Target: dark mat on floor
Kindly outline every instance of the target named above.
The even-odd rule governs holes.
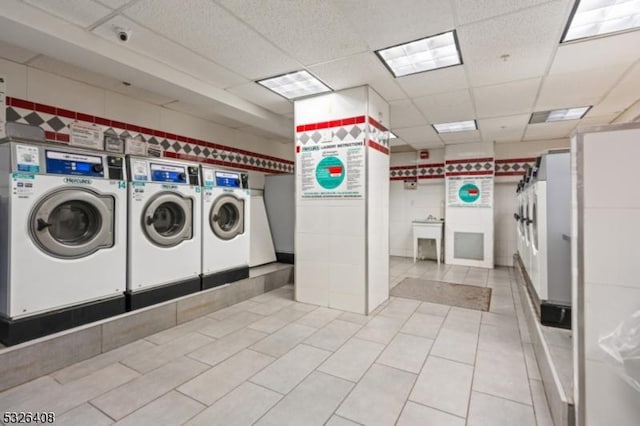
[[[406,278],[391,290],[390,295],[398,297],[409,298],[428,302],[454,306],[483,311],[489,311],[490,302],[492,289],[469,285],[457,284],[413,278]]]

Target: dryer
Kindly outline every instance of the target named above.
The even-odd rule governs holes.
[[[198,164],[164,159],[129,156],[127,162],[130,178],[128,189],[128,253],[127,276],[127,309],[133,310],[195,292],[200,290],[201,250],[201,191]]]
[[[538,211],[539,192],[543,183],[539,181],[537,176],[541,161],[541,157],[537,157],[531,172],[531,177],[529,187],[529,213],[527,223],[529,230],[529,245],[530,259],[528,273],[532,286],[539,295],[540,277],[540,257],[538,231],[539,225],[542,219]]]
[[[517,185],[516,192],[516,213],[514,213],[514,218],[516,222],[516,230],[517,248],[517,252],[522,262],[524,258],[524,226],[523,222],[524,212],[524,204],[523,199],[524,195],[523,190],[523,180],[520,180]]]
[[[250,195],[248,173],[213,168],[201,165],[203,187],[202,226],[203,230],[202,251],[202,288],[206,289],[249,277],[250,237]]]
[[[531,271],[531,238],[529,222],[531,217],[530,212],[530,200],[531,188],[530,184],[531,180],[531,176],[533,168],[528,167],[524,178],[523,195],[522,201],[523,203],[523,215],[521,219],[522,223],[522,230],[524,237],[522,245],[523,247],[523,265],[528,277],[530,277]]]
[[[542,324],[570,328],[571,322],[571,248],[569,235],[571,226],[571,186],[570,153],[566,150],[555,150],[543,155],[538,160],[538,169],[532,197],[532,221],[531,226],[532,240],[532,283],[535,290],[535,303],[539,308]]]
[[[10,345],[125,312],[124,294],[126,279],[126,180],[123,156],[14,139],[0,145],[0,224],[1,228],[0,291],[0,341]]]

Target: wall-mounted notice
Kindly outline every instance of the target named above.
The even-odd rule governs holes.
[[[125,138],[125,154],[145,156],[147,155],[147,146],[146,142],[137,139],[129,138]]]
[[[116,135],[109,134],[105,134],[104,139],[105,151],[123,154],[124,152],[124,139]]]
[[[2,75],[0,75],[0,138],[4,138],[6,135],[5,131],[6,111],[6,78]]]
[[[447,207],[461,207],[488,208],[492,207],[493,199],[493,176],[475,177],[461,176],[459,177],[447,177]]]
[[[301,198],[362,198],[364,194],[365,172],[365,147],[364,140],[344,142],[337,142],[330,140],[311,146],[300,146]]]
[[[101,128],[95,124],[83,124],[76,122],[69,124],[70,136],[69,145],[98,150],[103,150],[104,146],[103,133]]]

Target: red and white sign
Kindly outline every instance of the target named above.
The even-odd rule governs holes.
[[[420,160],[429,159],[429,151],[427,150],[422,150],[420,151],[419,152],[419,156]]]

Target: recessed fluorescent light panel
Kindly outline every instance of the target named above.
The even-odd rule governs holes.
[[[437,133],[444,133],[461,132],[475,130],[477,129],[476,120],[469,120],[471,121],[452,122],[448,123],[432,124]]]
[[[299,71],[257,81],[257,83],[282,96],[290,100],[302,97],[331,91],[331,89],[315,77],[305,70]]]
[[[462,61],[455,31],[445,33],[376,51],[378,56],[392,73],[395,77],[399,77],[437,69],[461,64]]]
[[[572,108],[552,110],[548,111],[534,112],[531,116],[529,124],[534,124],[538,123],[551,122],[580,119],[587,113],[591,106]]]
[[[596,36],[630,29],[640,27],[640,0],[578,0],[565,32],[562,42],[564,42]]]

